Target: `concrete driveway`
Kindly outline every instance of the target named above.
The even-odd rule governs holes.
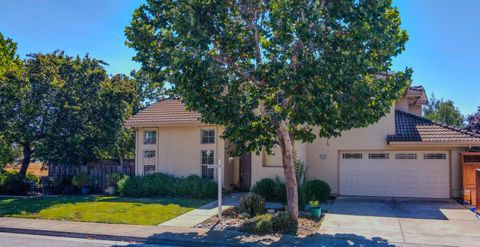
[[[347,239],[352,243],[367,246],[378,246],[414,245],[469,246],[480,246],[480,222],[473,213],[456,202],[452,200],[417,199],[397,198],[338,197],[329,210],[321,226],[319,232],[322,236]]]

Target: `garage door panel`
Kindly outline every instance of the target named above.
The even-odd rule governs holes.
[[[369,152],[360,152],[354,151],[348,153],[362,153],[362,159],[344,159],[342,153],[340,155],[340,194],[345,195],[379,196],[414,197],[447,198],[450,196],[449,190],[449,167],[448,154],[445,152],[434,152],[437,153],[445,153],[445,159],[425,159],[423,154],[432,152],[410,152],[402,151],[400,157],[415,157],[412,153],[416,155],[416,159],[396,159],[396,152],[383,152],[389,154],[387,159],[369,159]],[[374,151],[381,154],[382,152]]]

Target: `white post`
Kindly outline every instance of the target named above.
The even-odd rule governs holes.
[[[222,164],[221,159],[219,159],[217,164],[218,170],[217,168],[218,174],[218,213],[218,221],[220,222],[222,218],[222,179],[223,181]]]

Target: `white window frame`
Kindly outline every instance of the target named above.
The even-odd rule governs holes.
[[[213,150],[201,150],[200,155],[201,171],[200,171],[202,179],[203,178],[211,179],[213,180],[215,175],[214,172],[214,168],[208,168],[208,165],[214,165],[215,163],[215,151]],[[212,155],[211,160],[212,158],[211,163],[208,156],[206,158],[207,159],[205,163],[204,161],[204,153],[207,152],[207,156],[210,151]],[[204,177],[204,168],[206,173]]]
[[[156,145],[157,143],[157,131],[155,130],[144,130],[143,139],[143,144],[146,145]],[[153,140],[153,142],[148,141],[147,143],[147,133],[152,133],[152,132],[154,133]],[[151,139],[150,137],[148,140]]]
[[[216,134],[216,133],[215,129],[201,129],[200,132],[200,143],[203,144],[215,144]],[[204,133],[208,133],[207,136],[205,136],[207,139],[207,142],[203,142],[205,141],[204,140]],[[209,135],[213,132],[213,136]],[[212,141],[210,142],[209,143],[208,141]]]

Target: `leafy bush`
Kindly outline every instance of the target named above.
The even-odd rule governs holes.
[[[276,214],[271,218],[272,226],[272,231],[276,233],[293,233],[297,231],[298,223],[293,220],[292,220],[291,216],[288,212],[284,211],[283,211]]]
[[[125,176],[117,182],[119,192],[122,196],[137,197],[168,196],[190,197],[195,198],[214,198],[217,194],[217,187],[216,182],[193,175],[186,178],[177,178],[167,174],[157,173],[141,176],[131,176],[133,177]]]
[[[107,174],[105,178],[107,186],[117,186],[118,182],[122,179],[122,175],[118,173],[110,173],[112,174]]]
[[[303,185],[305,181],[305,177],[306,167],[305,163],[301,160],[297,159],[295,159],[294,164],[296,177],[298,185]]]
[[[253,186],[251,190],[251,192],[262,196],[268,201],[275,200],[275,193],[273,193],[277,184],[276,183],[273,179],[269,178],[265,178],[256,182]]]
[[[76,175],[72,178],[72,185],[79,188],[90,185],[90,178],[88,174],[86,173],[80,173]]]
[[[325,182],[321,180],[310,180],[312,181],[308,181],[305,185],[305,193],[308,201],[311,201],[316,200],[320,202],[325,202],[328,198],[331,192],[331,189],[329,185]]]
[[[286,184],[280,181],[280,180],[276,180],[276,185],[274,191],[275,200],[283,203],[287,203],[287,197]],[[303,186],[298,186],[297,188],[298,196],[298,200],[299,210],[303,210],[307,202],[304,188]]]
[[[269,214],[264,214],[256,216],[252,219],[248,220],[241,225],[240,230],[250,233],[255,234],[268,234],[273,232],[272,221],[271,222],[272,216]]]
[[[27,194],[30,185],[29,181],[35,183],[38,181],[38,178],[33,175],[29,174],[24,178],[21,177],[17,172],[13,171],[10,171],[6,172],[0,173],[0,193],[4,194],[19,195],[23,195]]]
[[[239,206],[239,211],[242,213],[246,213],[250,215],[251,216],[255,216],[261,214],[265,212],[265,199],[261,196],[254,193],[250,193],[240,199]]]
[[[217,187],[216,183],[211,180],[204,179],[196,175],[192,175],[185,178],[177,179],[174,187],[175,189],[175,194],[179,194],[185,196],[197,198],[214,198],[217,194]]]
[[[273,215],[265,214],[259,215],[251,219],[244,222],[240,228],[240,230],[251,233],[256,234],[284,233],[292,233],[296,232],[297,228],[297,222],[293,221],[290,215],[286,212],[280,212],[272,216]]]
[[[75,194],[77,191],[77,189],[73,186],[71,177],[63,177],[65,178],[56,179],[53,181],[53,185],[52,192],[55,194],[68,195]]]

